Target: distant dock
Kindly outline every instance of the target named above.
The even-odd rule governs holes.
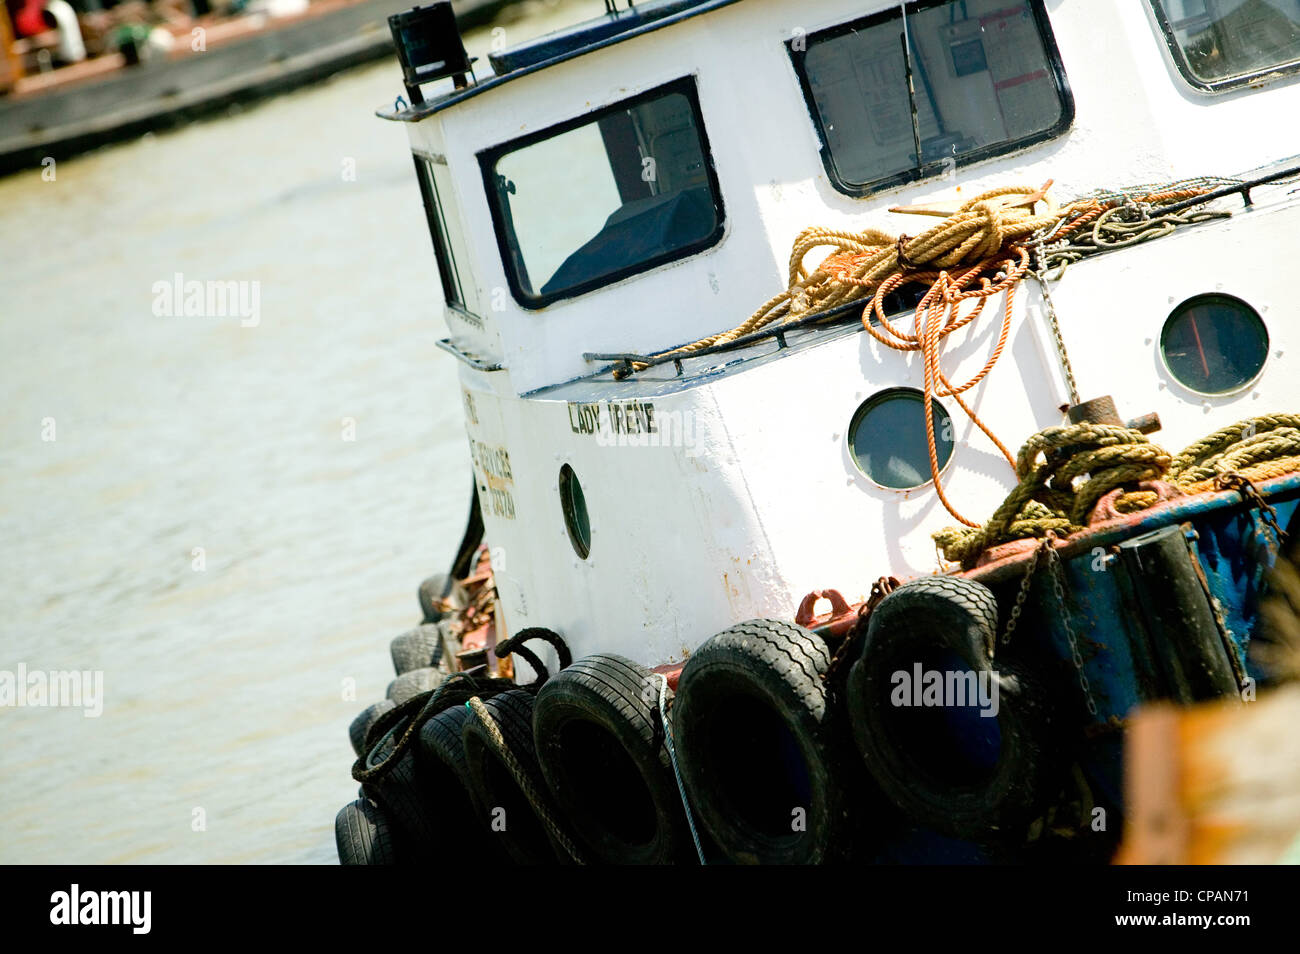
[[[292,90],[347,69],[389,56],[393,45],[385,18],[412,5],[414,0],[317,0],[300,15],[281,19],[248,17],[220,24],[225,30],[211,29],[202,52],[192,51],[188,36],[182,36],[174,50],[157,59],[129,67],[119,52],[26,78],[11,94],[0,98],[0,175],[40,166],[47,157],[59,159],[216,113],[234,104],[245,104]],[[462,28],[488,22],[512,0],[457,0],[455,5]]]

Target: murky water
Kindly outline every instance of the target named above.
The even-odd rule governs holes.
[[[392,679],[387,642],[419,618],[414,589],[422,577],[445,567],[458,543],[468,502],[468,459],[457,397],[455,362],[434,347],[442,334],[440,291],[403,127],[373,119],[372,110],[401,92],[396,62],[386,62],[232,116],[58,164],[55,182],[29,171],[0,183],[0,670],[101,670],[104,712],[94,719],[73,708],[0,708],[0,862],[333,862],[333,813],[356,794],[345,727]],[[181,280],[258,282],[256,306],[226,318],[159,316],[166,304],[154,283],[171,283]],[[570,0],[531,6],[528,21],[510,23],[511,42],[599,10]],[[486,29],[466,38],[472,54],[483,56],[491,39]]]

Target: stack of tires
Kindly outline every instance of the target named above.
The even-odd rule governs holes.
[[[709,863],[823,864],[882,859],[885,839],[911,827],[982,847],[1020,839],[1059,789],[1067,759],[1059,742],[1059,723],[1036,661],[991,655],[998,624],[998,603],[987,587],[960,577],[929,577],[899,587],[876,607],[867,625],[836,649],[845,656],[831,669],[832,654],[822,637],[791,622],[763,619],[740,623],[709,639],[688,658],[673,693],[665,677],[619,655],[597,654],[577,660],[538,685],[496,692],[476,712],[458,703],[420,725],[417,740],[335,823],[341,862],[392,863],[451,853],[460,863],[690,864],[705,856]],[[446,673],[433,620],[394,641],[395,679],[388,698],[362,713],[352,727],[354,745],[369,766],[387,759],[413,714],[403,696],[431,689]],[[969,672],[996,683],[999,703],[993,713],[911,706],[899,698],[899,674],[922,671]]]
[[[835,648],[845,656],[831,673],[828,645],[814,633],[782,620],[756,620],[739,624],[710,639],[691,656],[681,675],[672,724],[689,801],[700,823],[725,859],[733,863],[824,863],[917,859],[960,861],[1012,860],[1059,796],[1070,759],[1061,731],[1060,705],[1049,705],[1049,696],[1068,696],[1069,687],[1048,687],[1048,662],[1033,655],[1042,644],[1022,631],[1022,645],[993,657],[998,625],[998,602],[987,586],[961,577],[933,576],[902,585],[879,603],[864,627]],[[943,675],[949,684],[986,687],[997,691],[956,702],[941,696],[917,706],[909,681],[922,673]]]

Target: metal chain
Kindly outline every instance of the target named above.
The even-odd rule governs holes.
[[[1061,619],[1068,641],[1072,658],[1085,699],[1087,708],[1090,715],[1096,716],[1098,711],[1090,690],[1090,684],[1083,669],[1083,660],[1079,651],[1077,638],[1070,620],[1069,612],[1066,608],[1064,588],[1065,578],[1064,570],[1056,550],[1049,544],[1047,548],[1048,563],[1051,567],[1054,592],[1057,604],[1061,609]]]
[[[1106,250],[1144,242],[1167,234],[1179,228],[1213,219],[1230,217],[1230,212],[1203,208],[1183,215],[1160,213],[1160,205],[1144,201],[1138,197],[1157,188],[1152,186],[1111,193],[1099,193],[1092,197],[1112,204],[1083,235],[1055,238],[1070,221],[1065,215],[1053,225],[1038,232],[1024,245],[1033,251],[1035,268],[1029,272],[1037,280],[1043,296],[1047,316],[1070,395],[1071,405],[1080,403],[1079,393],[1049,286],[1048,272],[1055,267],[1058,281],[1070,263]],[[1162,187],[1166,189],[1209,188],[1221,180],[1184,180]]]
[[[996,641],[997,645],[1005,646],[1009,644],[1011,637],[1015,631],[1031,588],[1032,579],[1036,570],[1039,558],[1044,549],[1050,546],[1050,541],[1045,537],[1033,552],[1029,560],[1005,629],[1000,639]],[[990,660],[994,657],[995,644],[991,644],[987,647]]]
[[[668,686],[667,677],[661,673],[652,673],[661,680],[658,703],[665,744],[673,769],[679,793],[695,848],[701,865],[708,865],[705,856],[679,769],[671,729],[666,710],[666,693]]]
[[[1229,472],[1216,477],[1216,484],[1224,489],[1234,489],[1260,512],[1260,518],[1272,533],[1280,550],[1287,537],[1286,531],[1282,529],[1279,523],[1276,510],[1263,496],[1251,480],[1236,472]]]
[[[1056,602],[1061,609],[1061,619],[1070,649],[1072,661],[1077,673],[1089,713],[1095,716],[1098,711],[1083,666],[1083,661],[1078,646],[1078,641],[1066,609],[1064,586],[1065,579],[1063,566],[1053,544],[1054,534],[1049,534],[1040,541],[1029,559],[1005,630],[999,643],[1006,646],[1017,626],[1029,594],[1040,556],[1045,553],[1052,572],[1052,580]],[[988,655],[993,658],[992,647]]]
[[[1034,254],[1036,262],[1036,269],[1030,272],[1038,283],[1045,303],[1047,316],[1070,396],[1070,404],[1075,405],[1081,403],[1079,392],[1061,330],[1058,317],[1050,291],[1047,277],[1042,242],[1034,247]]]

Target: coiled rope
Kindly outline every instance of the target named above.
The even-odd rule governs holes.
[[[353,780],[363,783],[378,781],[396,766],[428,720],[445,710],[480,695],[491,695],[519,687],[512,680],[494,677],[476,676],[464,672],[453,674],[437,687],[410,699],[381,716],[369,730],[364,751],[352,767]]]
[[[876,229],[855,232],[818,227],[805,228],[797,237],[790,253],[788,288],[761,305],[747,320],[732,329],[654,356],[683,356],[733,340],[774,323],[783,323],[808,313],[829,310],[865,297],[868,290],[896,273],[917,272],[928,266],[932,275],[936,270],[974,264],[996,256],[1002,246],[1016,239],[1027,239],[1035,230],[1057,223],[1056,213],[1034,215],[1029,208],[1007,206],[995,200],[1005,196],[1041,197],[1043,191],[1015,185],[987,192],[968,201],[952,217],[917,237],[895,236]],[[835,250],[811,273],[804,264],[808,254],[823,247]],[[647,365],[634,363],[633,370],[643,370]]]
[[[501,692],[521,688],[535,694],[550,675],[538,656],[523,645],[527,641],[541,640],[556,648],[561,670],[572,662],[572,654],[563,638],[549,629],[534,627],[525,629],[495,646],[494,653],[500,660],[516,653],[530,663],[538,677],[531,683],[522,686],[511,679],[467,672],[452,673],[436,688],[420,694],[382,715],[368,731],[363,754],[353,765],[352,776],[358,782],[374,782],[389,772],[413,743],[426,722],[445,710],[479,697],[489,698]]]
[[[860,321],[876,341],[894,350],[922,352],[926,406],[938,397],[951,397],[1019,473],[1018,461],[961,396],[987,377],[1005,350],[1011,325],[1016,287],[1030,273],[1046,284],[1042,273],[1104,250],[1160,237],[1181,226],[1229,214],[1211,209],[1164,216],[1159,207],[1208,193],[1226,180],[1204,178],[1090,194],[1059,209],[1049,194],[1050,180],[1041,187],[1011,186],[991,190],[966,201],[934,227],[916,236],[894,236],[874,228],[859,232],[813,227],[800,232],[790,252],[788,288],[764,303],[738,327],[651,357],[681,357],[736,340],[770,325],[781,324],[867,298]],[[945,339],[978,321],[990,297],[1005,295],[998,337],[984,366],[968,381],[954,384],[943,370],[941,359]],[[910,332],[889,321],[885,313],[885,299],[905,285],[929,285],[916,307]],[[973,531],[978,525],[961,514],[948,499],[941,482],[932,414],[925,414],[931,478],[940,501],[954,518]],[[804,263],[812,251],[829,248],[832,252],[811,272]],[[645,362],[614,371],[616,379],[649,366]],[[941,210],[919,208],[898,210],[943,215]],[[1059,342],[1062,363],[1069,369],[1063,342]],[[974,304],[964,316],[959,311],[968,300]],[[1031,251],[1038,267],[1031,269]]]
[[[1251,418],[1219,430],[1172,456],[1138,431],[1124,427],[1086,423],[1051,427],[1029,438],[1015,460],[1018,483],[983,527],[950,527],[933,535],[944,558],[971,569],[985,550],[1013,540],[1075,533],[1085,528],[1102,498],[1118,489],[1113,506],[1118,513],[1135,513],[1171,496],[1191,495],[1232,486],[1229,476],[1251,482],[1300,471],[1300,414],[1271,414]]]

